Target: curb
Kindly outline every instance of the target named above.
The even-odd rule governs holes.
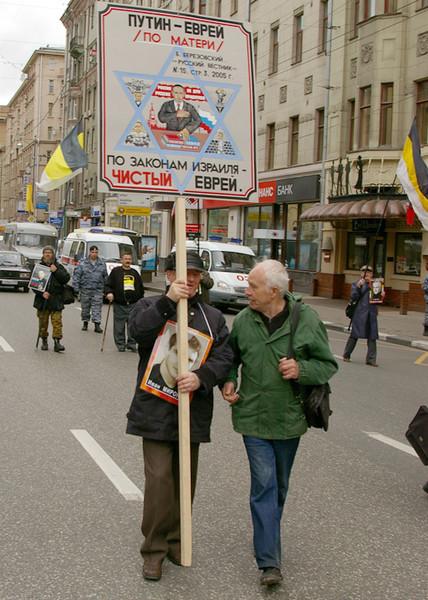
[[[394,335],[383,333],[379,333],[379,340],[385,342],[414,348],[428,351],[428,341],[420,340],[414,340]],[[323,322],[327,329],[338,331],[349,335],[348,327],[340,324],[328,321],[323,321]],[[144,286],[147,291],[162,293],[164,291],[159,287],[149,284]]]
[[[383,333],[379,333],[379,339],[385,342],[404,346],[411,347],[428,351],[428,341],[418,340],[413,340],[393,335]],[[341,332],[348,333],[348,327],[335,323],[327,321],[323,321],[323,322],[327,329],[335,330]]]

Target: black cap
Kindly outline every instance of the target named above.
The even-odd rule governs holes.
[[[205,270],[203,261],[199,255],[196,251],[188,251],[186,256],[187,260],[187,269],[197,270],[201,272]],[[165,259],[165,270],[176,270],[176,253],[172,253]]]
[[[95,250],[99,251],[98,250],[98,247],[96,245],[92,245],[89,249],[90,251]]]

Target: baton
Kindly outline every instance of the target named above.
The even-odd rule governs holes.
[[[109,317],[111,305],[111,302],[109,302],[108,310],[103,334],[101,347],[100,351],[103,352],[105,339],[107,328]]]

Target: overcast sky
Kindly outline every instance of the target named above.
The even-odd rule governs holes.
[[[22,69],[36,49],[42,46],[65,47],[65,30],[59,19],[65,11],[69,0],[0,0],[0,105],[6,105],[18,89],[22,81],[21,77]]]

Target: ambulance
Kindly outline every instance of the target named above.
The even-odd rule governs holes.
[[[129,236],[109,233],[89,231],[88,229],[83,228],[75,230],[67,236],[64,242],[60,261],[72,276],[75,268],[83,259],[88,257],[89,253],[89,248],[94,245],[98,247],[99,257],[105,259],[108,275],[113,268],[121,264],[120,255],[125,251],[129,252],[132,256],[132,267],[140,273],[141,271],[138,261],[135,247]]]
[[[210,303],[215,306],[243,308],[249,304],[245,291],[248,286],[248,274],[256,264],[256,256],[251,248],[235,243],[226,243],[214,241],[201,241],[199,243],[199,253],[210,276],[214,280],[214,285],[209,291]],[[186,241],[187,249],[198,250],[197,244],[193,241]]]

